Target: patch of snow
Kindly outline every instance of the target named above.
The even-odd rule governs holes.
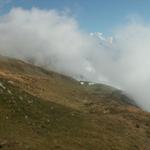
[[[21,96],[18,97],[20,98],[18,99],[23,100],[23,97]]]
[[[79,83],[82,85],[84,85],[84,82],[82,81]]]
[[[26,101],[29,103],[27,104],[32,104],[34,102],[31,100]]]
[[[0,81],[0,86],[1,88],[6,89],[6,88]]]
[[[88,85],[94,85],[96,83],[90,82],[89,81]]]
[[[25,115],[25,119],[28,119],[28,117],[29,116]]]
[[[7,81],[9,82],[7,83],[14,84],[14,82],[10,80],[11,81]]]
[[[13,93],[9,90],[6,91],[10,94],[11,94]]]

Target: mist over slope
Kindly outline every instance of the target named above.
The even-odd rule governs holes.
[[[21,8],[14,8],[7,14],[0,17],[0,54],[25,60],[49,69],[72,76],[80,80],[81,79],[97,82],[103,82],[120,88],[133,97],[137,102],[140,105],[146,110],[150,111],[150,96],[149,92],[150,84],[150,68],[149,70],[150,61],[149,57],[150,53],[149,49],[150,47],[150,25],[143,22],[138,22],[134,21],[130,22],[125,25],[118,28],[114,31],[113,38],[98,38],[82,31],[79,26],[77,20],[69,14],[65,12],[61,12],[54,10],[42,10],[35,8],[29,10],[25,10]]]
[[[150,144],[150,113],[146,112],[135,106],[132,100],[130,99],[120,91],[112,87],[101,84],[94,84],[90,82],[80,82],[61,74],[43,69],[43,68],[32,65],[21,60],[4,57],[0,57],[0,126],[0,149],[9,150],[53,150],[57,149],[64,150],[68,149],[70,150],[101,149],[106,150],[110,149],[123,150],[135,150],[140,149],[145,150],[149,150]]]

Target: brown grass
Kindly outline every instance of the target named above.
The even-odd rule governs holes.
[[[23,150],[27,149],[32,150],[53,150],[57,149],[64,150],[140,150],[149,150],[150,144],[150,114],[141,110],[141,109],[122,100],[121,96],[113,94],[116,89],[103,85],[88,86],[88,84],[82,85],[77,81],[63,75],[53,72],[47,71],[41,68],[16,60],[3,58],[0,62],[0,82],[7,88],[3,90],[0,86],[0,149],[9,150]],[[11,95],[8,91],[11,91]]]

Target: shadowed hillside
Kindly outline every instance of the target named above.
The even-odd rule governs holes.
[[[101,150],[149,150],[150,144],[150,114],[143,111],[135,105],[134,101],[131,100],[120,91],[112,87],[101,84],[95,84],[87,82],[80,82],[66,76],[37,67],[19,60],[12,59],[4,57],[0,57],[0,149],[9,150],[53,150],[57,149],[64,150],[94,150],[92,149]]]

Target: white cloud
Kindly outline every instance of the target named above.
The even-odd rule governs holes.
[[[56,70],[60,72],[66,72],[70,75],[74,75],[75,73],[79,74],[81,72],[82,75],[87,74],[90,66],[87,59],[88,53],[91,49],[92,43],[89,37],[85,34],[80,31],[78,27],[78,23],[71,17],[67,14],[63,12],[63,13],[53,10],[48,11],[46,10],[41,10],[34,8],[31,10],[24,10],[20,8],[15,8],[8,14],[0,18],[0,36],[1,54],[7,55],[18,58],[32,60],[35,64],[44,66],[51,69]]]
[[[6,15],[0,17],[0,54],[7,55],[9,56],[31,61],[38,65],[78,78],[83,77],[88,80],[96,82],[103,82],[120,87],[137,100],[135,101],[145,109],[150,111],[150,96],[149,92],[150,86],[150,47],[150,25],[142,22],[137,22],[135,21],[127,24],[117,29],[112,37],[104,38],[98,31],[97,34],[100,38],[95,38],[93,33],[90,35],[81,31],[76,20],[71,16],[66,13],[62,13],[54,10],[42,10],[34,8],[31,10],[26,10],[19,8],[14,8]]]

